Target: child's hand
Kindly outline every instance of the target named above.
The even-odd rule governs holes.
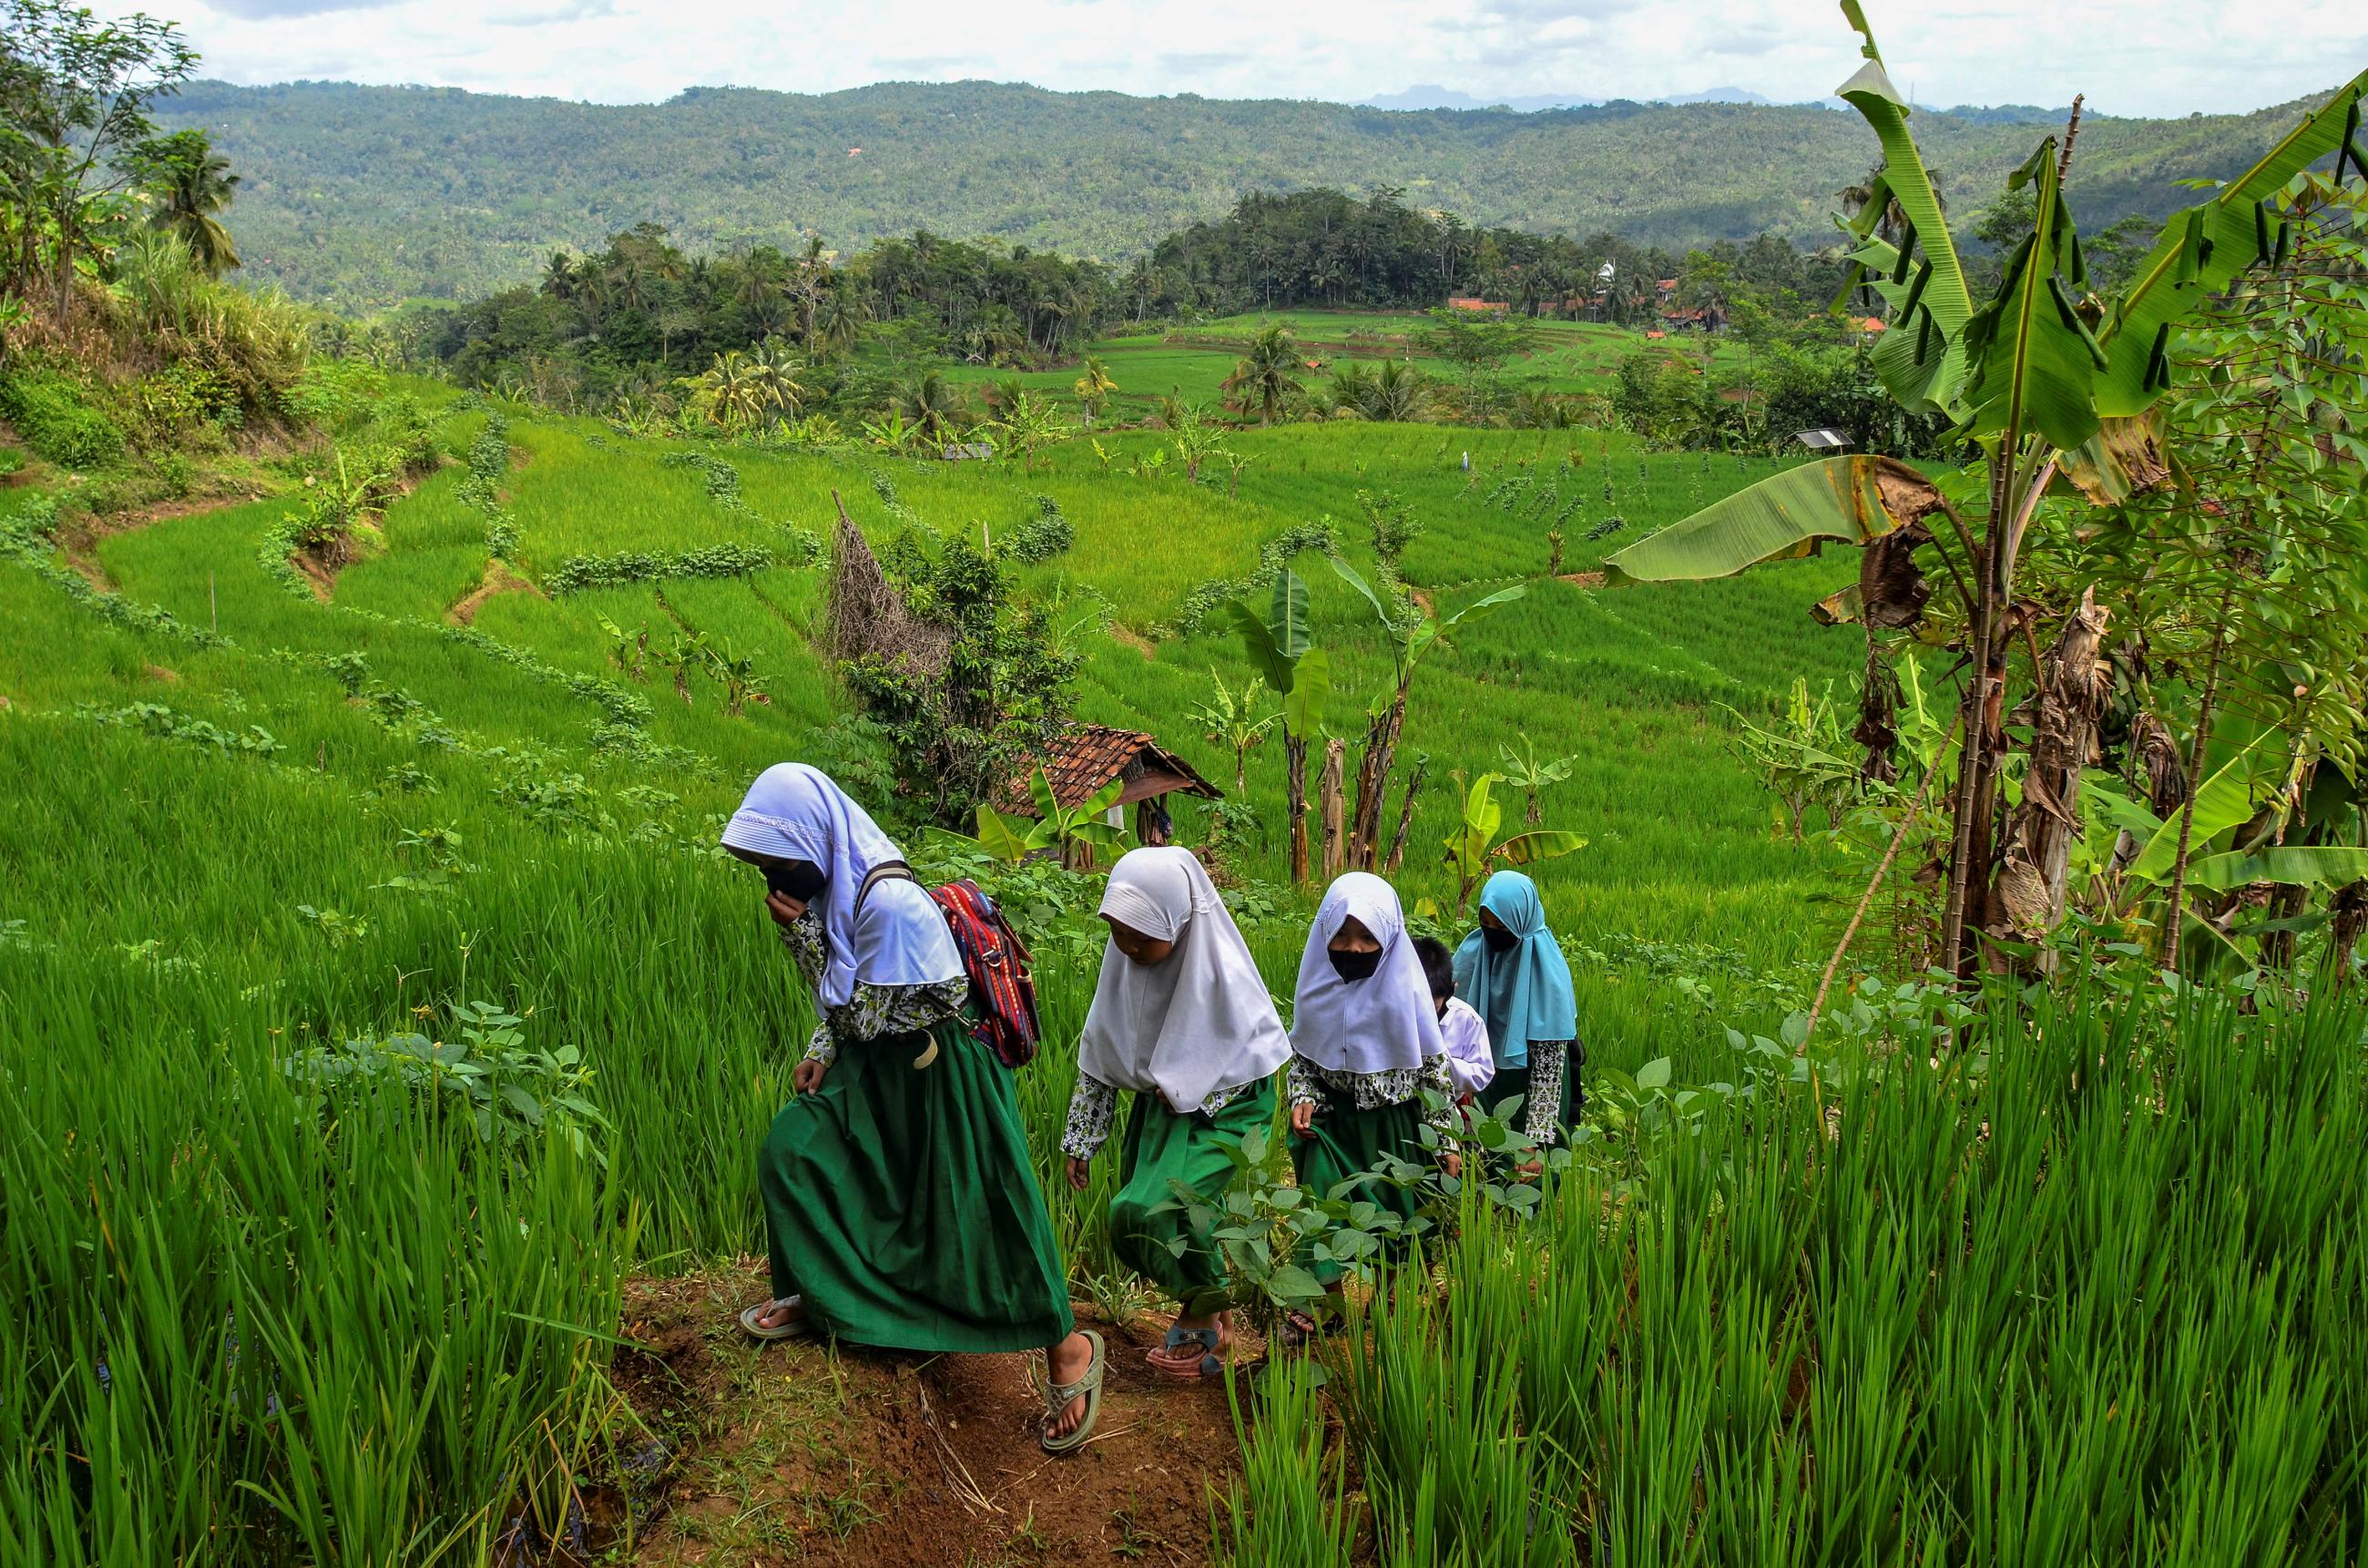
[[[1291,1106],[1290,1123],[1292,1132],[1302,1138],[1313,1137],[1313,1122],[1315,1108],[1312,1101],[1296,1101]]]
[[[807,905],[779,892],[768,892],[764,903],[768,915],[777,924],[785,927],[792,925],[804,915]]]
[[[1072,1188],[1082,1193],[1089,1186],[1091,1178],[1090,1162],[1070,1155],[1066,1161],[1067,1178]]]
[[[800,1060],[793,1070],[792,1080],[793,1088],[800,1095],[813,1094],[820,1089],[830,1064],[814,1057]]]
[[[1459,1150],[1451,1147],[1443,1149],[1440,1153],[1440,1162],[1443,1169],[1448,1176],[1460,1178],[1463,1168],[1463,1157]]]

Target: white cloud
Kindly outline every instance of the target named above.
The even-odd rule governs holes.
[[[142,9],[180,21],[211,74],[247,84],[304,78],[440,85],[612,102],[661,100],[689,85],[734,85],[820,93],[890,78],[1022,80],[1055,89],[1356,100],[1429,82],[1480,97],[1647,97],[1735,85],[1782,102],[1823,97],[1856,66],[1856,40],[1830,0],[1725,0],[1709,6],[1655,0],[882,0],[862,6],[803,0],[519,0],[490,8],[466,0],[103,0],[102,10]],[[2250,109],[2333,85],[2368,58],[2368,10],[2349,0],[1869,0],[1894,78],[1925,102],[2063,104],[2079,91],[2099,113],[2158,114]]]

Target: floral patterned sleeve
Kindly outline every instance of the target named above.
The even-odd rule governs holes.
[[[1107,1140],[1116,1113],[1117,1089],[1080,1071],[1070,1102],[1062,1146],[1064,1153],[1080,1160],[1091,1161]]]
[[[1321,1081],[1321,1070],[1306,1059],[1294,1054],[1290,1060],[1286,1079],[1286,1097],[1291,1105],[1310,1104],[1321,1109],[1325,1101]]]
[[[1568,1062],[1569,1041],[1532,1041],[1528,1044],[1531,1090],[1525,1107],[1525,1135],[1542,1149],[1556,1142],[1565,1077]]]
[[[805,1059],[834,1064],[840,1045],[892,1035],[920,1032],[958,1013],[968,1001],[968,978],[960,975],[947,981],[919,985],[879,985],[859,983],[847,1005],[824,1010],[805,1050]],[[813,909],[780,931],[810,989],[818,989],[824,965],[825,939],[819,915]]]

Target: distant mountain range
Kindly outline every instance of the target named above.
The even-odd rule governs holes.
[[[1229,210],[1243,192],[1331,186],[1360,194],[1388,187],[1412,206],[1456,212],[1472,222],[1582,235],[1608,232],[1671,249],[1766,231],[1814,242],[1830,234],[1837,190],[1864,178],[1879,150],[1857,115],[1817,107],[1719,101],[1646,105],[1626,102],[1521,112],[1050,92],[1021,85],[887,84],[816,96],[729,88],[693,89],[662,104],[604,106],[428,88],[308,83],[256,87],[198,83],[165,107],[166,127],[204,126],[243,179],[228,220],[250,279],[358,312],[419,296],[470,297],[534,276],[552,249],[598,247],[611,233],[651,221],[693,249],[768,244],[794,248],[812,233],[839,250],[917,228],[1118,259],[1144,251],[1162,234]],[[2085,121],[2069,189],[2073,210],[2091,228],[2133,211],[2160,216],[2196,199],[2176,180],[2239,173],[2298,118],[2292,105],[2247,115]],[[2060,114],[2011,108],[1917,113],[1918,133],[1960,223],[1978,213]]]
[[[1404,110],[1441,109],[1471,110],[1499,108],[1526,113],[1565,108],[1590,107],[1610,101],[1600,97],[1543,96],[1484,98],[1435,85],[1422,85],[1397,93],[1378,95],[1360,101],[1367,107]],[[1664,104],[1725,103],[1765,105],[1772,101],[1759,95],[1734,86],[1720,86],[1698,93],[1654,96],[1647,101]]]

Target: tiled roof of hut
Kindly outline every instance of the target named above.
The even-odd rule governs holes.
[[[1003,809],[1033,812],[1029,783],[1039,766],[1044,768],[1057,801],[1065,809],[1080,805],[1115,778],[1126,782],[1117,803],[1122,805],[1177,791],[1220,799],[1223,792],[1200,776],[1186,761],[1160,746],[1152,734],[1092,724],[1075,724],[1064,732],[1047,756],[1026,758],[1019,776],[1006,787]]]

